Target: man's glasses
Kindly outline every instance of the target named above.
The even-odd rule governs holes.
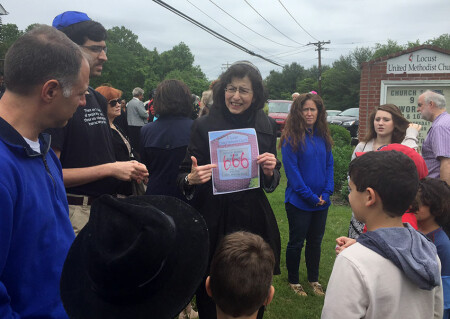
[[[110,99],[109,104],[114,107],[115,106],[119,103],[120,103],[120,98],[118,99],[111,100]]]
[[[242,96],[247,96],[252,93],[252,90],[244,88],[237,88],[231,85],[230,85],[225,88],[225,90],[226,92],[233,95],[237,92]]]
[[[89,46],[80,46],[87,49],[91,51],[92,52],[100,54],[103,50],[106,55],[107,53],[107,48],[106,46],[102,46],[93,45]]]

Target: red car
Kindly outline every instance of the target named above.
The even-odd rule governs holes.
[[[278,135],[281,135],[281,133],[284,128],[285,123],[286,119],[291,107],[292,101],[288,100],[268,100],[268,116],[274,119],[275,119],[277,126],[277,131]]]

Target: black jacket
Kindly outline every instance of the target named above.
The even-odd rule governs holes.
[[[261,171],[261,188],[254,189],[233,193],[217,195],[213,195],[211,181],[201,185],[195,186],[194,195],[190,203],[199,210],[208,225],[210,240],[210,257],[211,259],[219,242],[226,234],[236,231],[248,231],[260,235],[273,249],[276,261],[274,273],[279,275],[280,271],[279,265],[281,248],[280,236],[276,220],[268,200],[264,192],[273,192],[279,183],[281,163],[277,160],[273,178],[269,181]],[[252,127],[256,130],[260,154],[267,152],[273,153],[276,157],[276,142],[277,138],[275,121],[267,116],[262,110],[257,110],[254,114],[254,120],[247,126],[231,121],[220,109],[213,107],[208,115],[195,120],[192,126],[190,142],[184,159],[181,165],[177,181],[180,189],[184,188],[184,177],[190,172],[192,163],[189,156],[195,156],[199,165],[210,164],[210,157],[208,131],[214,131],[236,129]]]

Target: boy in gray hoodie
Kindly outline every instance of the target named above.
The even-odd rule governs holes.
[[[408,156],[396,151],[369,152],[352,161],[349,168],[350,190],[349,201],[356,218],[367,225],[368,232],[358,238],[357,243],[342,251],[336,259],[328,285],[326,298],[322,313],[322,318],[344,319],[359,318],[373,319],[408,318],[443,318],[443,300],[440,273],[440,265],[435,246],[423,235],[415,230],[408,224],[402,224],[402,216],[414,199],[418,189],[419,180],[415,164]]]

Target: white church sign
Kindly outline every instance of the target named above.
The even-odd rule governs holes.
[[[427,49],[424,49],[416,51],[387,60],[387,67],[386,74],[407,74],[450,73],[450,55]]]

